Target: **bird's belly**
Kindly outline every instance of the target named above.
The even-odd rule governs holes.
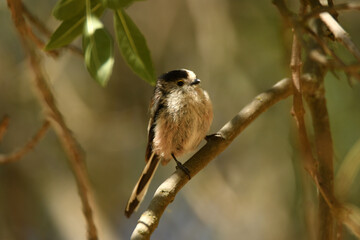
[[[169,114],[161,116],[159,116],[156,126],[154,139],[153,144],[154,150],[158,155],[162,157],[162,163],[165,164],[172,158],[171,154],[174,154],[177,158],[184,154],[195,149],[199,144],[204,137],[208,129],[204,126],[198,114],[187,114],[187,111],[193,109],[182,109],[183,114],[177,114],[176,118],[175,118]]]

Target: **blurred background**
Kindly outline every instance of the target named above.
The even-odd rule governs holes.
[[[152,239],[241,239],[258,240],[313,239],[316,227],[316,190],[302,169],[297,148],[297,134],[291,114],[291,98],[277,104],[259,117],[219,156],[185,186],[165,212]],[[127,11],[145,36],[153,59],[157,75],[174,69],[185,68],[193,70],[202,81],[202,85],[209,93],[214,105],[214,120],[211,130],[212,134],[218,130],[258,94],[288,75],[289,55],[291,36],[284,26],[277,10],[269,0],[252,1],[216,0],[153,0],[134,3]],[[141,213],[145,210],[156,189],[175,169],[175,164],[171,162],[165,167],[159,167],[144,202],[137,213],[127,220],[123,213],[126,202],[143,168],[147,136],[148,108],[153,89],[150,85],[135,76],[116,52],[113,76],[106,88],[102,88],[90,78],[81,58],[65,50],[57,60],[46,56],[43,62],[57,103],[69,126],[85,151],[88,170],[96,202],[96,219],[101,240],[128,239]],[[50,130],[34,150],[18,162],[0,165],[0,239],[8,240],[27,239],[85,239],[86,230],[75,182],[62,147],[54,132]],[[10,116],[10,125],[0,147],[0,154],[8,153],[24,145],[41,126],[44,116],[31,84],[32,74],[12,22],[6,1],[0,1],[0,118],[6,114]],[[326,93],[335,148],[335,167],[337,171],[347,161],[347,171],[351,171],[355,179],[348,184],[347,201],[360,206],[360,194],[358,170],[360,158],[360,88],[359,84],[349,85],[343,73],[337,80],[332,73],[326,76]],[[50,14],[56,1],[25,0],[24,4],[52,30],[60,24]],[[339,18],[344,27],[351,35],[355,43],[360,47],[360,14],[356,12],[344,12]],[[108,30],[113,33],[112,14],[109,10],[102,18]],[[352,61],[339,44],[333,44],[337,52],[346,60]],[[344,239],[356,239],[344,229]],[[81,46],[79,38],[74,44]],[[185,161],[189,155],[180,160]]]

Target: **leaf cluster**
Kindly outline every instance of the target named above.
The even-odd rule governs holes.
[[[130,16],[126,13],[125,8],[129,6],[137,0],[59,0],[54,8],[52,13],[55,18],[61,21],[61,23],[52,35],[44,50],[49,51],[67,46],[78,37],[82,36],[82,45],[84,56],[85,64],[91,76],[95,80],[102,86],[106,86],[111,76],[114,63],[114,40],[102,23],[100,19],[107,8],[113,12],[115,33],[119,51],[127,64],[139,77],[153,85],[156,80],[155,73],[150,53],[145,38]]]

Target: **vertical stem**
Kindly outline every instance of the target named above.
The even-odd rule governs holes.
[[[330,124],[328,112],[326,104],[324,80],[325,71],[319,64],[308,57],[303,68],[305,73],[310,73],[315,81],[315,90],[305,96],[311,113],[315,139],[316,153],[318,161],[318,170],[317,179],[319,186],[326,196],[333,196],[334,192],[334,179],[333,156],[333,142],[330,128]],[[319,221],[318,232],[318,240],[332,240],[334,236],[334,220],[329,206],[322,194],[319,194],[319,202],[318,217]],[[323,32],[323,25],[320,20],[316,20],[315,23],[316,32],[321,37],[326,35]],[[316,42],[312,41],[309,50],[309,52],[313,50],[321,51],[321,47]],[[310,0],[309,2],[312,9],[321,6],[320,0]]]
[[[333,156],[333,143],[331,134],[329,118],[324,94],[325,92],[323,78],[318,78],[318,87],[315,94],[307,95],[306,99],[311,112],[315,138],[316,151],[318,160],[318,174],[317,176],[319,185],[326,194],[327,195],[332,196],[334,191],[334,179]],[[318,215],[319,219],[319,240],[332,240],[333,238],[334,220],[330,209],[325,199],[319,193],[319,211]]]
[[[290,65],[291,71],[292,81],[294,88],[293,105],[292,112],[298,128],[301,152],[303,156],[303,164],[305,169],[311,176],[315,176],[317,171],[316,166],[316,162],[312,154],[311,145],[309,140],[307,134],[304,117],[305,112],[303,104],[302,94],[302,86],[300,77],[302,68],[301,53],[301,46],[298,37],[294,31],[293,37],[293,41],[291,59]]]
[[[334,219],[329,204],[323,196],[333,196],[334,192],[334,178],[333,155],[333,143],[328,112],[326,104],[324,80],[325,71],[320,64],[308,57],[304,65],[304,72],[312,75],[315,82],[315,90],[305,96],[311,113],[313,126],[315,137],[315,141],[316,153],[318,161],[318,169],[317,180],[323,194],[319,194],[319,202],[318,217],[319,221],[318,230],[318,240],[332,240],[334,237]],[[315,23],[316,32],[320,37],[325,36],[323,25],[320,20],[316,20]],[[315,41],[311,41],[309,51],[315,50],[321,52],[321,47]],[[322,5],[318,0],[311,0],[309,2],[312,9]]]
[[[313,156],[310,142],[308,138],[304,117],[305,112],[303,104],[302,87],[302,82],[300,77],[302,68],[301,51],[301,45],[297,35],[294,30],[292,47],[291,60],[290,64],[293,87],[294,94],[293,97],[293,104],[292,111],[294,119],[296,122],[298,130],[299,140],[302,158],[302,165],[309,175],[313,177],[317,175],[317,165],[314,156]],[[313,217],[312,210],[309,205],[306,205],[305,214],[306,215],[305,219],[307,224],[308,234],[308,239],[314,239],[315,234],[312,234],[315,229],[312,224],[314,222]],[[308,176],[303,175],[304,193],[304,200],[306,201],[309,196],[309,192],[308,181]],[[300,172],[305,174],[305,170]]]

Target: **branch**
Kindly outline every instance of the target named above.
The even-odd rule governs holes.
[[[258,95],[253,101],[246,106],[230,121],[226,124],[215,134],[207,138],[207,144],[203,146],[200,150],[187,161],[184,165],[189,169],[192,178],[212,160],[227,148],[236,137],[253,121],[262,113],[279,101],[286,98],[292,94],[292,84],[290,79],[285,79],[280,81],[267,91]],[[174,200],[176,195],[179,191],[190,179],[181,170],[177,170],[163,183],[159,186],[147,210],[142,214],[134,231],[131,237],[132,240],[143,239],[149,239],[151,234],[157,227],[161,217],[167,206]]]
[[[9,120],[10,120],[8,116],[6,114],[1,121],[0,124],[0,143],[1,141],[2,140],[5,133],[7,129],[9,124]]]
[[[337,41],[341,42],[359,62],[360,60],[360,51],[352,41],[350,36],[341,26],[334,18],[334,17],[325,11],[332,9],[340,10],[351,9],[360,9],[360,3],[354,3],[342,4],[326,7],[328,6],[323,6],[317,1],[310,1],[311,5],[314,7],[310,13],[299,17],[290,11],[285,4],[284,0],[273,0],[273,4],[277,7],[284,20],[288,25],[292,27],[299,41],[304,45],[304,41],[301,37],[304,35],[303,30],[311,35],[320,44],[323,49],[328,55],[333,57],[335,61],[335,65],[331,63],[325,58],[322,59],[327,61],[327,66],[333,68],[338,68],[342,69],[351,75],[360,80],[360,75],[358,74],[357,69],[352,66],[350,67],[346,66],[341,60],[333,51],[329,49],[320,37],[316,34],[314,34],[310,28],[306,26],[306,22],[312,17],[319,17],[332,33]],[[335,10],[330,12],[336,12]],[[357,66],[357,63],[353,64]]]
[[[44,23],[42,22],[28,10],[26,6],[23,4],[22,6],[24,15],[30,22],[31,23],[44,35],[49,38],[52,34],[50,30],[46,27]],[[78,56],[79,56],[83,57],[83,53],[82,50],[77,47],[73,45],[70,44],[62,48],[67,49],[69,50]],[[60,51],[54,50],[50,51],[55,53],[54,57],[58,55]]]
[[[315,135],[315,142],[316,156],[318,163],[318,167],[316,177],[314,180],[317,185],[320,192],[319,198],[318,221],[319,219],[318,232],[318,240],[332,240],[334,236],[334,216],[337,216],[338,203],[334,195],[334,178],[333,155],[333,144],[330,126],[330,122],[326,104],[324,80],[326,69],[322,67],[319,63],[314,61],[311,57],[311,52],[316,51],[322,53],[321,46],[315,41],[309,38],[309,43],[307,51],[307,57],[305,61],[303,72],[312,76],[314,85],[314,91],[305,93],[304,96],[310,109],[313,127]],[[317,34],[321,37],[325,35],[324,34],[321,21],[318,19],[315,25]],[[325,14],[335,21],[329,13],[320,13],[320,19]],[[332,200],[336,201],[333,204]]]
[[[335,39],[342,43],[353,55],[359,62],[360,60],[360,51],[352,41],[350,36],[334,18],[329,13],[325,12],[326,13],[321,13],[319,16],[322,21],[328,28],[332,33],[334,35]]]
[[[311,19],[312,18],[317,17],[322,13],[326,12],[331,13],[337,13],[337,11],[346,10],[360,10],[360,3],[357,3],[353,2],[351,3],[344,3],[331,6],[322,6],[323,7],[313,9],[312,11],[307,14],[303,16],[302,21],[305,22]]]
[[[320,188],[324,191],[326,196],[332,198],[334,194],[334,179],[333,156],[333,144],[330,127],[329,117],[326,105],[326,100],[324,94],[323,80],[319,80],[318,88],[315,94],[305,96],[312,116],[312,121],[315,134],[315,141],[318,163],[318,173],[317,178]],[[320,232],[320,239],[328,240],[332,239],[333,229],[333,217],[331,213],[331,207],[322,194],[319,203],[319,214],[320,224],[319,228]]]
[[[302,96],[303,90],[302,92],[301,70],[301,47],[300,43],[296,34],[293,34],[293,42],[291,60],[290,66],[292,74],[292,78],[294,94],[293,99],[293,107],[292,111],[298,128],[299,136],[301,151],[303,155],[303,164],[306,171],[314,178],[317,174],[317,166],[316,161],[312,153],[311,145],[307,135],[304,117],[305,112],[303,104]]]
[[[347,67],[327,46],[318,35],[305,26],[305,21],[297,22],[295,17],[291,16],[283,0],[275,0],[274,2],[285,19],[294,28],[294,39],[291,63],[292,77],[294,84],[294,113],[299,127],[300,143],[305,159],[304,166],[312,178],[320,193],[319,208],[319,239],[332,239],[333,231],[333,215],[337,218],[338,222],[345,224],[355,235],[359,237],[360,231],[359,210],[352,206],[346,206],[341,203],[335,198],[333,190],[333,146],[330,128],[329,117],[327,112],[326,101],[324,94],[324,75],[325,69],[318,63],[313,60],[313,52],[321,53],[320,47],[329,55],[333,57],[336,64],[348,71],[354,76],[357,76],[356,72],[356,65]],[[317,165],[310,146],[302,121],[303,110],[301,107],[302,99],[300,99],[303,93],[305,96],[312,114],[313,125],[315,133],[315,142],[319,164],[319,170],[316,169]],[[301,69],[301,61],[299,37],[300,37],[296,29],[300,27],[303,28],[310,33],[316,42],[312,42],[310,49],[307,49],[308,57],[304,71],[307,77],[300,79]],[[320,19],[327,21],[327,25],[339,41],[339,39],[346,39],[345,43],[347,47],[354,55],[358,54],[357,49],[350,39],[350,38],[330,14],[326,13],[321,13],[328,16]],[[309,1],[316,11],[320,5],[318,1]],[[305,91],[302,91],[301,86],[302,81],[305,85]],[[322,60],[320,64],[325,64]],[[309,80],[308,76],[311,76]]]
[[[19,150],[7,155],[0,155],[0,163],[5,163],[12,162],[16,161],[20,159],[27,153],[34,148],[36,144],[40,141],[47,131],[50,125],[48,121],[45,121],[42,125],[40,129],[38,131],[26,145],[25,143],[25,146]]]
[[[313,92],[306,95],[312,114],[313,124],[315,131],[315,136],[317,152],[317,156],[319,161],[319,170],[317,175],[315,162],[306,134],[305,127],[303,121],[303,110],[300,106],[302,102],[301,96],[300,73],[300,45],[297,38],[299,35],[294,35],[294,43],[292,59],[292,75],[295,87],[294,90],[294,113],[298,124],[302,151],[304,155],[308,160],[305,161],[305,169],[311,168],[310,174],[317,186],[321,194],[319,206],[320,232],[319,239],[331,239],[333,222],[331,212],[332,211],[335,216],[339,217],[339,205],[333,195],[333,153],[331,133],[324,93],[324,69],[310,57],[315,50],[320,53],[319,46],[321,46],[327,54],[331,55],[340,66],[343,65],[341,60],[322,42],[317,34],[312,34],[318,44],[313,43],[312,49],[308,49],[308,56],[306,73],[310,73],[314,78],[315,82]],[[327,26],[334,35],[336,39],[341,41],[355,57],[359,60],[360,56],[359,51],[350,39],[350,37],[330,14],[326,12],[319,12],[319,17]],[[297,23],[295,17],[289,18],[288,10],[283,0],[275,0],[274,2],[285,19],[296,30],[299,26],[306,29],[304,17],[302,22]],[[310,1],[313,12],[323,8],[318,0]],[[344,5],[336,7],[338,9],[351,6],[353,8],[358,6],[350,5]],[[357,75],[353,71],[352,75]]]
[[[85,166],[85,160],[81,149],[79,145],[64,121],[63,117],[56,105],[52,92],[47,84],[47,80],[41,66],[41,61],[37,49],[29,37],[28,32],[29,28],[23,17],[22,6],[21,0],[7,0],[12,16],[13,21],[23,44],[24,49],[28,56],[30,64],[35,76],[33,84],[38,93],[38,98],[41,103],[44,110],[48,117],[50,122],[62,144],[68,156],[69,163],[72,169],[77,185],[82,204],[84,216],[87,224],[88,236],[88,240],[94,240],[98,239],[97,231],[93,217],[93,211],[90,202],[90,186]]]
[[[51,35],[51,32],[37,17],[32,14],[26,6],[22,3],[22,10],[24,15],[30,22],[31,23],[44,35],[48,37],[52,36]]]
[[[22,8],[23,14],[29,21],[38,31],[44,35],[49,38],[52,34],[50,30],[46,27],[44,23],[31,13],[27,7],[22,3]],[[45,43],[33,32],[31,28],[28,29],[28,34],[30,38],[32,38],[34,42],[38,45],[39,49],[43,50],[45,46]],[[78,56],[83,57],[83,53],[82,50],[75,46],[70,44],[71,45],[64,46],[63,49],[66,49],[72,52]],[[48,53],[53,57],[58,57],[60,53],[60,49],[58,50],[53,50],[45,52]]]
[[[360,81],[360,74],[358,73],[360,69],[360,63],[349,64],[345,64],[335,53],[332,49],[329,48],[322,38],[317,35],[314,31],[307,27],[305,29],[310,36],[314,38],[314,39],[317,43],[327,55],[332,57],[332,61],[325,56],[319,53],[319,51],[312,51],[310,54],[312,59],[328,68],[333,69],[337,69],[342,70],[346,72],[347,76],[352,76]]]

